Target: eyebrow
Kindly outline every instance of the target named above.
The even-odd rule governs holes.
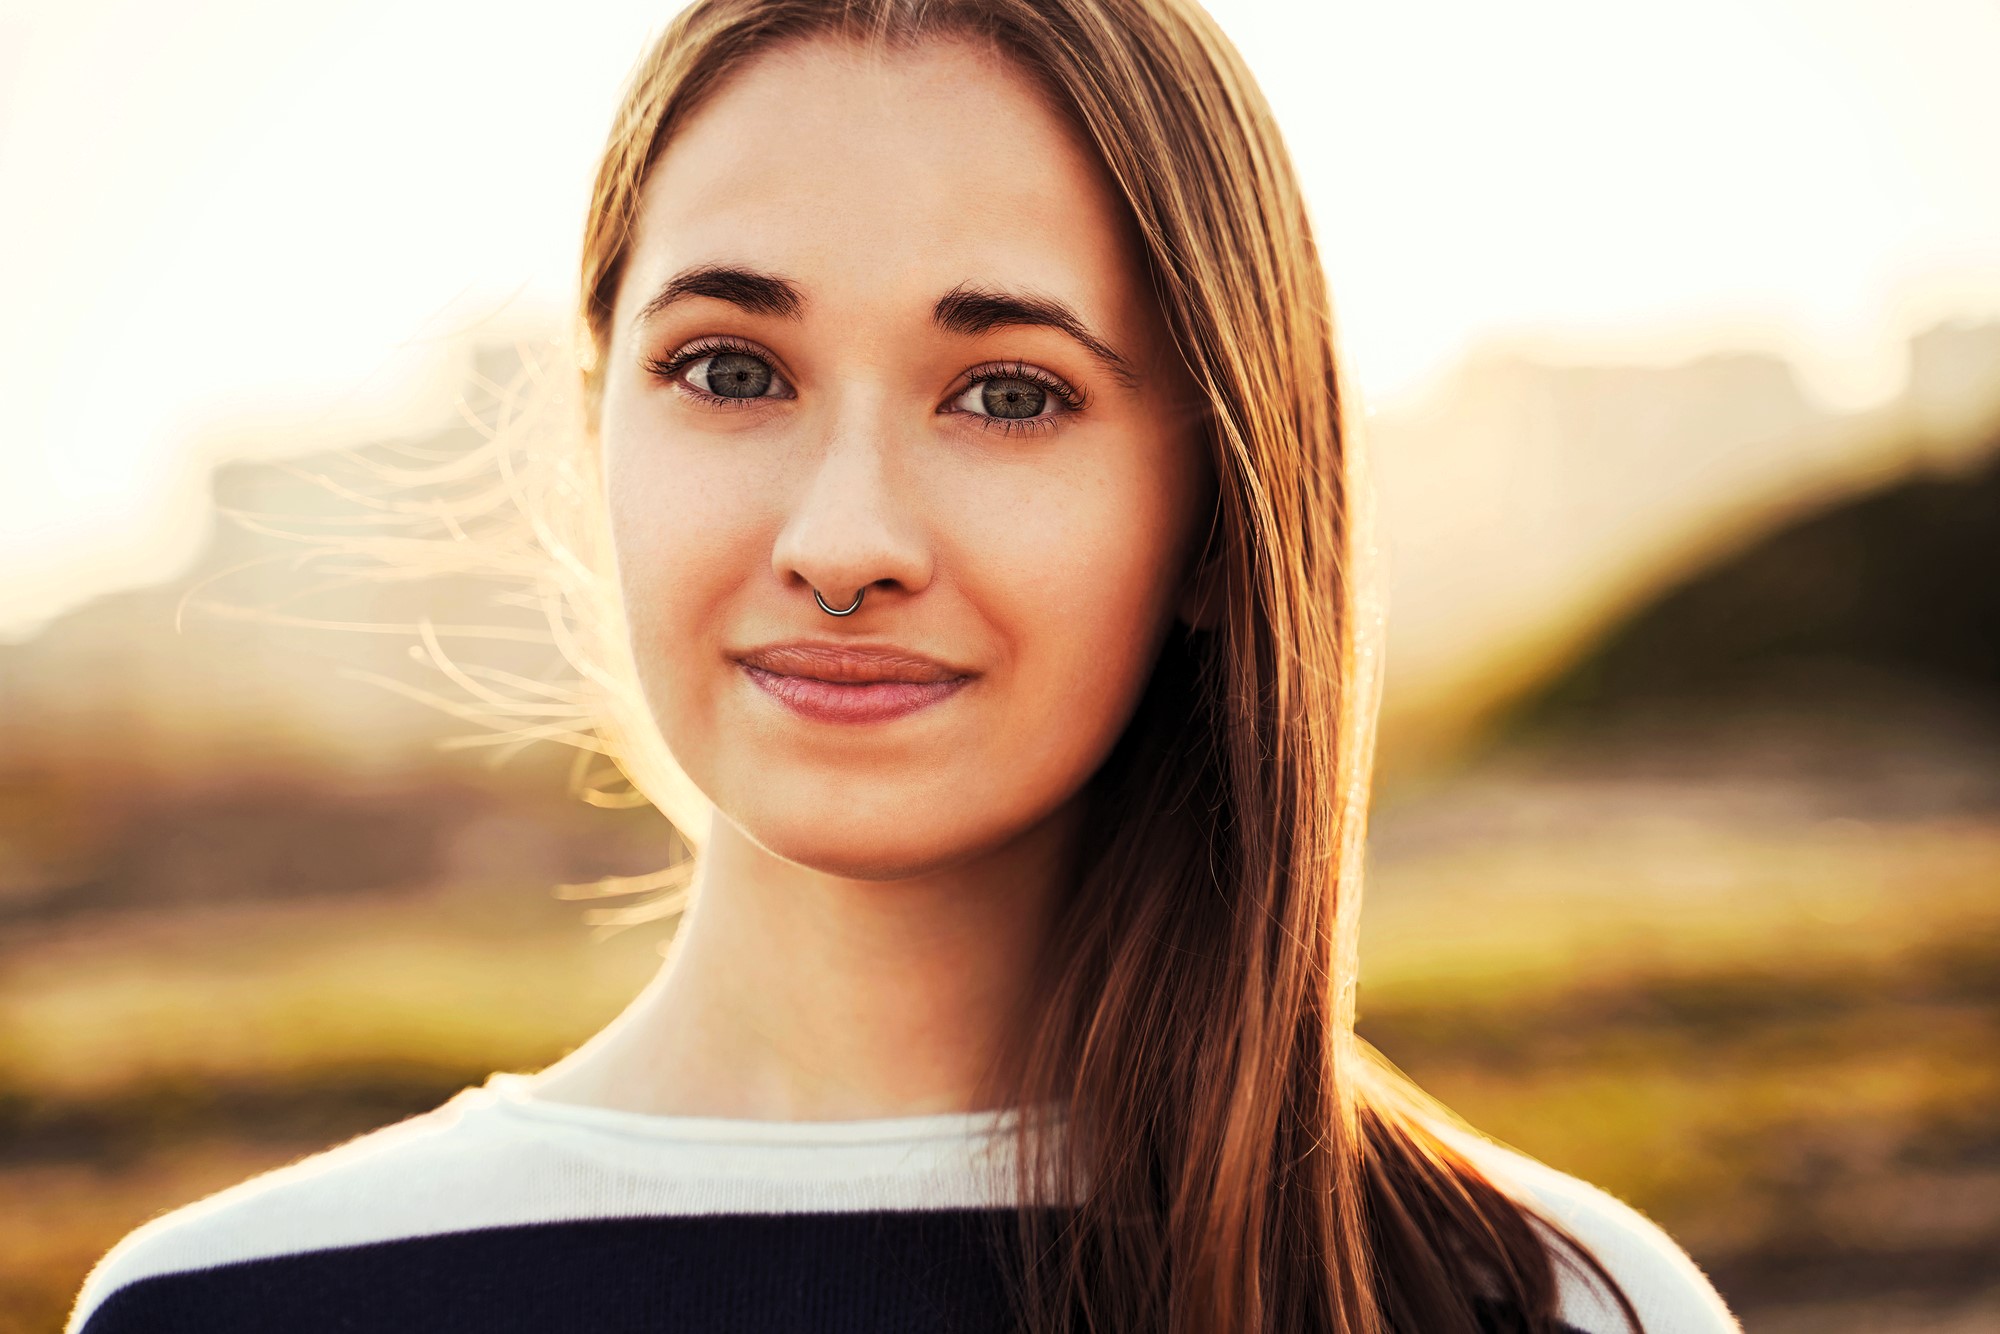
[[[981,287],[966,281],[937,299],[930,316],[934,325],[948,332],[972,337],[1001,327],[1045,327],[1066,335],[1089,351],[1121,385],[1135,388],[1140,380],[1131,363],[1106,341],[1094,333],[1068,304],[1052,296],[1023,294]],[[802,317],[807,302],[798,284],[775,274],[731,264],[702,264],[683,271],[664,283],[633,317],[634,327],[645,324],[685,298],[704,297],[724,301],[751,313],[796,320]]]
[[[1065,334],[1085,348],[1126,388],[1136,387],[1140,380],[1130,362],[1088,328],[1071,307],[1054,297],[1024,295],[976,287],[963,282],[935,302],[931,320],[943,330],[971,336],[1006,326],[1033,326],[1049,328]]]
[[[692,297],[707,297],[731,303],[752,313],[796,319],[801,316],[806,302],[798,286],[783,278],[752,269],[724,264],[705,264],[686,269],[666,282],[637,312],[632,322],[635,328],[651,320],[676,303]]]

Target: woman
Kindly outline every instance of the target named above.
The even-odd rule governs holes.
[[[1738,1328],[1705,1276],[1659,1228],[1611,1197],[1456,1125],[1354,1035],[1355,940],[1376,667],[1362,478],[1315,245],[1286,150],[1241,59],[1192,0],[702,0],[675,19],[634,76],[600,165],[583,248],[579,451],[563,465],[576,532],[536,519],[543,552],[565,570],[617,656],[593,665],[626,770],[699,846],[688,910],[658,977],[608,1029],[538,1074],[499,1073],[444,1105],[154,1220],[103,1260],[79,1298],[72,1330],[425,1329],[1408,1331],[1523,1330],[1697,1334]]]

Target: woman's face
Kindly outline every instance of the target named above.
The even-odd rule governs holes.
[[[1127,725],[1175,614],[1197,616],[1187,569],[1213,500],[1198,404],[1154,306],[1128,219],[1091,151],[1009,63],[984,48],[952,41],[882,58],[830,40],[773,50],[738,72],[677,132],[651,174],[616,305],[599,422],[619,578],[641,682],[667,748],[723,816],[777,856],[838,875],[881,879],[945,868],[1021,835],[1074,797]],[[932,661],[934,685],[825,684],[799,678],[841,671],[814,646],[884,651]],[[748,664],[745,655],[790,644],[807,651]],[[847,664],[850,682],[890,674],[866,661]]]

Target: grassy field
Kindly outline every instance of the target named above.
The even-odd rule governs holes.
[[[1667,1227],[1706,1266],[1755,1333],[1995,1329],[2000,1298],[1989,1276],[2000,1224],[2000,827],[1962,823],[1658,829],[1600,821],[1452,837],[1386,811],[1365,926],[1361,1031],[1390,1057],[1483,1130],[1618,1193]],[[642,929],[598,941],[538,885],[482,884],[410,894],[91,915],[17,931],[0,942],[0,1333],[55,1331],[88,1265],[122,1233],[155,1213],[439,1101],[494,1069],[542,1065],[607,1020],[656,967],[655,936]]]

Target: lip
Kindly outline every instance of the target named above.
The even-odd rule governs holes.
[[[751,681],[791,711],[810,720],[833,723],[883,722],[912,713],[947,699],[972,679],[972,674],[900,646],[847,644],[819,641],[792,641],[760,648],[735,656]]]

